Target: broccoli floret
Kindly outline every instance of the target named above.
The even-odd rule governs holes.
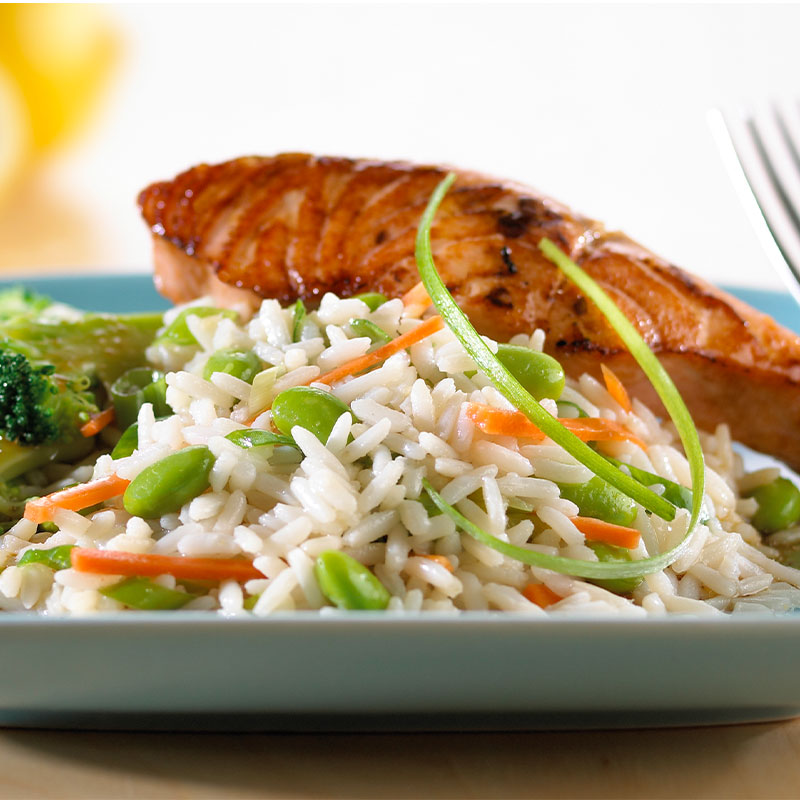
[[[30,445],[36,445],[52,441],[58,437],[59,430],[54,415],[53,401],[59,390],[53,381],[54,365],[34,367],[24,355],[8,350],[0,353],[0,427],[4,438]]]
[[[0,292],[0,482],[9,480],[51,461],[71,462],[86,455],[92,449],[93,439],[80,435],[80,426],[106,402],[110,384],[127,369],[144,364],[144,352],[162,323],[162,314],[105,315],[84,313],[60,304],[41,305],[43,299]],[[4,296],[9,313],[4,313]]]

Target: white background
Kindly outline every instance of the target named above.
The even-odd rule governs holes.
[[[67,248],[50,254],[51,266],[149,270],[149,239],[134,204],[138,189],[201,161],[213,162],[248,153],[269,154],[288,150],[449,163],[523,181],[628,234],[676,263],[717,282],[779,287],[723,168],[707,123],[708,109],[800,95],[800,8],[796,5],[506,5],[492,4],[398,5],[116,6],[110,10],[127,35],[125,58],[105,110],[89,137],[58,164],[56,188],[92,231],[94,246],[72,256]]]

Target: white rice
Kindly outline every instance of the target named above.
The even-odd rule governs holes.
[[[584,580],[520,563],[460,532],[448,515],[432,514],[421,481],[426,477],[461,514],[499,539],[543,553],[597,562],[598,557],[573,521],[579,507],[560,496],[559,483],[582,483],[593,474],[553,442],[484,435],[463,412],[468,400],[507,410],[512,406],[483,376],[449,330],[442,330],[368,371],[330,386],[313,382],[323,373],[369,351],[371,340],[354,336],[349,323],[355,317],[369,319],[393,337],[420,324],[394,299],[371,312],[362,301],[326,295],[305,321],[302,341],[292,342],[293,312],[268,299],[244,324],[219,316],[186,318],[198,347],[150,347],[152,366],[167,370],[167,398],[175,414],[157,422],[148,404],[139,413],[139,448],[128,458],[99,457],[92,473],[75,471],[75,481],[115,474],[130,480],[164,456],[189,445],[207,445],[215,457],[208,490],[157,521],[131,517],[117,498],[90,514],[61,510],[55,515],[56,533],[37,532],[35,525],[23,519],[2,537],[0,550],[0,608],[54,614],[81,614],[124,610],[101,592],[121,579],[35,564],[16,566],[16,559],[29,548],[45,549],[62,544],[174,556],[248,559],[263,577],[241,584],[227,579],[183,608],[263,616],[290,610],[322,610],[328,605],[315,575],[315,559],[326,550],[340,550],[365,564],[390,592],[390,612],[494,610],[532,615],[662,616],[666,614],[776,613],[800,607],[800,572],[775,561],[776,547],[800,543],[800,528],[774,534],[766,544],[748,522],[757,505],[740,495],[776,478],[772,468],[745,475],[725,425],[702,437],[707,460],[706,515],[671,568],[645,577],[629,594],[618,594]],[[568,380],[562,397],[591,415],[615,420],[646,443],[644,450],[627,441],[606,444],[609,455],[687,486],[690,471],[670,429],[639,401],[626,413],[596,379]],[[271,414],[263,409],[284,389],[308,384],[333,394],[353,411],[339,416],[325,444],[302,426],[290,431],[300,452],[281,447],[266,455],[241,448],[224,437],[251,421],[254,428],[271,429]],[[253,386],[224,372],[201,377],[212,352],[229,347],[251,349],[273,370]],[[640,509],[635,524],[643,537],[633,559],[668,550],[683,538],[689,515],[682,509],[670,525]],[[526,587],[543,583],[557,600],[545,610],[527,598]],[[540,351],[544,345],[543,331],[511,340]],[[183,588],[171,575],[155,579],[167,588]],[[558,414],[555,401],[542,401],[546,411]]]

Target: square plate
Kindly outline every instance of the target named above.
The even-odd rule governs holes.
[[[401,615],[333,612],[329,614],[285,613],[270,619],[228,619],[205,613],[147,613],[79,618],[50,618],[12,613],[0,615],[0,724],[22,726],[171,729],[284,730],[432,730],[624,727],[764,721],[800,715],[800,617],[703,619],[679,617],[649,620],[580,619],[534,620],[498,613]],[[167,307],[153,289],[150,275],[96,275],[28,280],[25,285],[81,307],[95,310],[134,311]],[[798,331],[800,316],[790,296],[759,290],[733,290],[736,294]]]

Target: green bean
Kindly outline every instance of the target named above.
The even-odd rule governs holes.
[[[307,314],[306,308],[302,300],[298,299],[295,304],[293,311],[293,318],[292,341],[297,342],[301,340],[302,332],[303,322]]]
[[[181,311],[167,328],[155,339],[155,343],[166,343],[176,345],[189,346],[197,344],[197,340],[188,328],[187,321],[188,316],[196,316],[202,318],[216,315],[231,319],[237,319],[237,314],[232,310],[201,306],[187,308]]]
[[[769,534],[790,527],[800,521],[800,491],[790,479],[779,477],[771,482],[755,488],[744,495],[753,498],[758,502],[758,509],[751,521],[756,529],[765,534]]]
[[[111,452],[111,456],[112,460],[128,457],[138,448],[138,422],[135,422],[127,427]]]
[[[179,450],[144,468],[130,483],[123,496],[123,503],[125,510],[132,515],[150,519],[177,511],[187,502],[205,491],[210,486],[209,475],[214,462],[214,457],[207,446],[197,445]]]
[[[521,346],[506,344],[498,344],[497,358],[502,364],[523,387],[530,394],[537,400],[541,400],[545,398],[558,399],[563,391],[565,383],[564,371],[558,361],[543,353]]]
[[[48,549],[29,549],[22,555],[17,563],[18,566],[35,563],[41,563],[54,570],[59,570],[66,569],[71,567],[71,551],[75,545],[62,545]]]
[[[365,303],[371,312],[375,310],[386,302],[387,300],[386,296],[380,293],[370,292],[355,295],[355,298],[360,300]]]
[[[559,484],[561,497],[575,503],[579,508],[581,516],[591,517],[615,524],[630,527],[636,518],[637,509],[634,501],[598,476],[595,476],[588,481],[580,484]]]
[[[382,345],[391,341],[392,337],[376,324],[368,320],[360,318],[355,318],[350,320],[349,324],[354,334],[358,337],[368,337],[372,341],[373,345]]]
[[[315,563],[315,574],[323,595],[338,608],[354,610],[381,610],[386,608],[391,597],[387,590],[369,569],[353,558],[339,551],[332,550],[321,553]]]
[[[277,434],[271,432],[258,429],[241,429],[229,433],[225,438],[245,449],[257,448],[267,446],[289,446],[297,448],[297,445],[291,437]]]
[[[281,433],[290,436],[293,426],[300,426],[310,431],[325,445],[336,422],[342,414],[350,412],[349,408],[340,400],[330,393],[309,387],[299,386],[287,389],[279,394],[274,400],[272,406],[272,421]]]
[[[209,358],[204,368],[203,375],[204,380],[210,380],[212,375],[216,372],[221,372],[240,379],[250,384],[263,367],[262,361],[254,352],[232,349],[224,349],[215,352]]]
[[[609,456],[604,456],[609,462],[629,473],[637,481],[647,487],[663,487],[664,491],[661,496],[676,506],[688,510],[692,509],[692,492],[688,488],[662,477],[617,460]]]
[[[634,561],[629,549],[597,542],[587,542],[587,546],[595,552],[599,561],[609,563],[620,563]],[[603,580],[591,580],[590,582],[617,594],[628,594],[638,587],[644,579],[640,576]]]
[[[125,605],[142,610],[172,610],[181,608],[197,596],[181,591],[166,588],[146,578],[132,577],[106,588],[100,589],[100,593]]]
[[[140,367],[129,370],[119,377],[111,386],[110,393],[114,406],[117,426],[123,429],[127,428],[137,420],[138,413],[143,404],[148,402],[152,404],[154,415],[159,416],[171,415],[172,411],[166,401],[166,380],[162,372],[145,367]]]

